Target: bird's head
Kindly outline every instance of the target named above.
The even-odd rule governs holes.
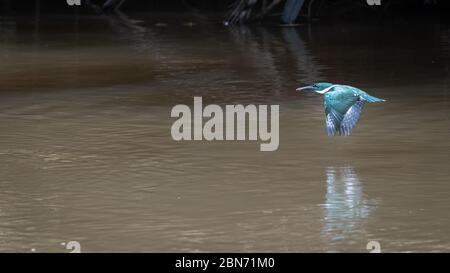
[[[295,90],[299,91],[303,91],[314,92],[322,94],[321,90],[322,91],[332,86],[333,85],[332,83],[324,82],[320,82],[318,83],[314,83],[314,84],[303,87],[298,88]]]

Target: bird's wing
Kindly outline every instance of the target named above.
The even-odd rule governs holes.
[[[325,106],[326,122],[327,132],[329,136],[332,136],[336,134],[339,130],[341,122],[343,119],[343,115],[334,109],[325,101]]]
[[[355,124],[358,119],[362,109],[362,105],[359,104],[353,108],[356,103],[359,102],[358,97],[352,90],[345,87],[337,85],[333,89],[328,92],[324,94],[324,105],[325,109],[326,121],[327,133],[331,136],[337,133],[347,135],[344,131],[351,131]],[[342,128],[342,124],[345,124],[345,128],[346,129]]]
[[[342,136],[343,135],[347,136],[351,134],[352,130],[355,126],[359,119],[359,118],[364,106],[364,102],[360,101],[356,101],[349,109],[345,115],[340,125],[339,132]]]

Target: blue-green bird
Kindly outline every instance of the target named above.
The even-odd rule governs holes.
[[[333,136],[337,134],[346,136],[350,135],[353,129],[358,121],[364,105],[365,103],[380,102],[384,102],[385,100],[371,96],[366,92],[352,86],[335,84],[324,82],[320,82],[312,85],[303,87],[296,89],[298,91],[312,91],[324,95],[324,102],[327,132],[329,136]]]

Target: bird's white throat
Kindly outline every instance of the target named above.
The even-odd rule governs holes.
[[[338,85],[333,85],[320,91],[315,91],[320,94],[324,94],[328,92],[333,88]]]

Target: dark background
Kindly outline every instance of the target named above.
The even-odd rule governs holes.
[[[409,20],[418,19],[446,21],[450,18],[449,14],[450,10],[450,1],[442,0],[381,0],[382,5],[378,7],[366,5],[365,0],[323,0],[323,5],[321,15],[316,17],[332,18],[337,17],[341,18],[345,17],[350,20],[364,20],[372,18],[380,19],[393,18],[406,18]],[[139,12],[215,12],[219,14],[226,12],[234,0],[171,0],[167,1],[155,0],[127,0],[123,5],[121,10],[128,13]],[[82,7],[72,7],[68,6],[65,0],[0,0],[0,15],[24,15],[33,13],[38,9],[40,13],[73,13],[75,9],[78,13],[92,13],[92,11],[84,5],[85,1],[82,0]],[[270,13],[279,13],[283,7],[282,3]],[[91,2],[101,5],[106,1],[98,0],[94,0]],[[315,0],[314,6],[320,5],[322,0]],[[305,15],[307,8],[303,8],[300,15]],[[310,1],[305,1],[305,7],[307,7]]]

